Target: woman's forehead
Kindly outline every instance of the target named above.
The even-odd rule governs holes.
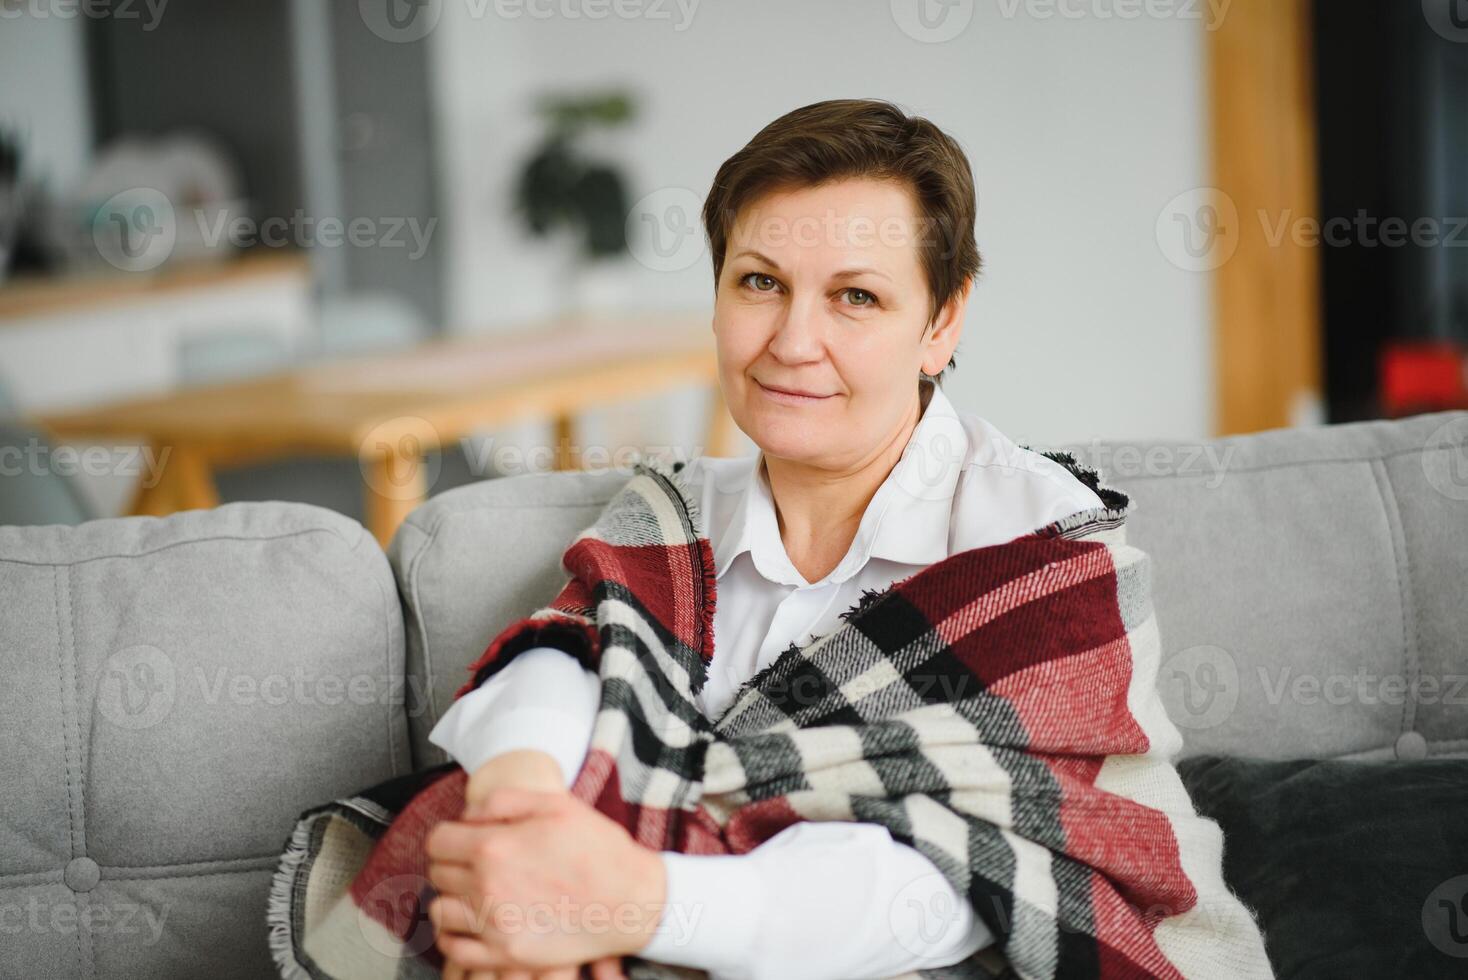
[[[742,207],[734,223],[734,231],[770,223],[812,222],[861,223],[892,221],[912,222],[918,213],[917,200],[909,187],[896,181],[863,178],[826,182],[818,185],[775,189],[755,198]]]
[[[856,180],[769,193],[742,209],[730,233],[728,253],[731,259],[747,256],[776,268],[871,268],[896,278],[917,269],[917,253],[923,226],[910,193],[892,181]]]

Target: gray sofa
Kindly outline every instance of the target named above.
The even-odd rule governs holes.
[[[625,477],[608,472],[520,477],[490,481],[440,495],[412,514],[385,555],[356,522],[309,505],[240,503],[171,517],[104,520],[73,527],[0,527],[0,715],[7,744],[0,756],[0,978],[271,976],[264,906],[275,858],[301,809],[442,759],[425,737],[489,637],[512,617],[542,603],[562,582],[558,555]],[[1166,658],[1158,681],[1192,753],[1386,760],[1465,755],[1468,745],[1468,690],[1449,690],[1464,673],[1468,607],[1468,413],[1270,433],[1195,445],[1093,445],[1073,448],[1135,499],[1130,538],[1155,558],[1155,595]],[[1382,697],[1392,678],[1439,680],[1434,697]]]

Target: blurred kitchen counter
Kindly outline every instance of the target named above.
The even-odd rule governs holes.
[[[0,282],[0,328],[27,323],[33,317],[43,317],[136,300],[148,300],[180,291],[227,286],[283,276],[305,278],[310,276],[309,258],[301,251],[281,249],[256,249],[234,257],[165,264],[150,272],[128,272],[104,266],[92,270],[46,274],[23,274]]]

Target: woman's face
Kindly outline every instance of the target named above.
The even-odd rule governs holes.
[[[916,415],[919,371],[935,374],[944,368],[957,344],[967,293],[962,293],[927,331],[931,298],[918,250],[920,236],[934,233],[919,224],[914,197],[903,185],[889,181],[851,179],[819,186],[772,192],[743,209],[732,228],[716,296],[714,319],[722,391],[733,420],[768,455],[832,470],[851,470],[879,455]]]

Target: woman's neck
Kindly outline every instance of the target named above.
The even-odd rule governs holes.
[[[901,424],[864,459],[844,470],[831,470],[764,455],[764,465],[775,506],[780,534],[788,557],[807,582],[817,582],[833,571],[850,548],[868,504],[901,457],[920,418],[923,406],[916,395]]]

